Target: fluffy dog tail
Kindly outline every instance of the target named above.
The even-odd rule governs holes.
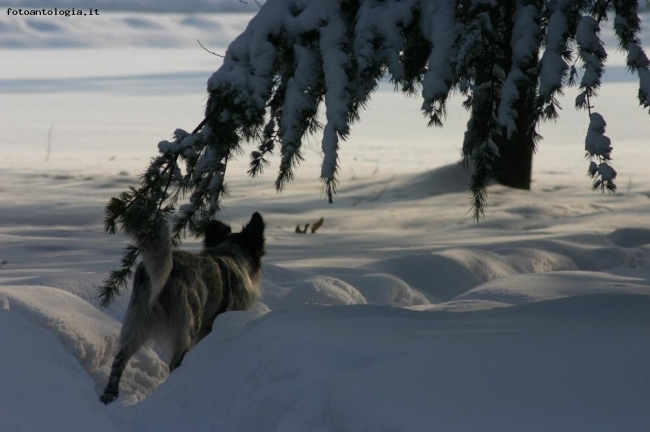
[[[149,277],[150,285],[148,304],[148,309],[151,310],[161,293],[169,277],[173,267],[173,260],[171,234],[169,224],[165,218],[161,218],[158,222],[148,229],[125,227],[126,233],[131,236],[140,250],[143,264]]]

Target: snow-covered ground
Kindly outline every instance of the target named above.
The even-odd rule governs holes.
[[[109,371],[128,292],[107,310],[98,308],[96,288],[118,263],[126,238],[102,232],[103,207],[108,199],[133,184],[160,142],[179,127],[190,131],[201,119],[206,81],[221,61],[196,45],[196,38],[214,52],[222,52],[251,15],[198,15],[107,12],[96,18],[38,19],[0,15],[0,333],[0,431],[429,431],[642,431],[650,422],[650,180],[648,169],[649,115],[635,105],[636,82],[625,74],[622,57],[613,55],[596,108],[607,119],[621,191],[614,196],[591,193],[582,152],[588,117],[572,110],[570,89],[560,123],[543,127],[544,139],[534,163],[534,187],[528,192],[491,187],[487,218],[478,224],[468,217],[467,173],[455,166],[467,116],[460,108],[451,110],[446,129],[429,130],[418,111],[419,103],[382,87],[341,152],[342,186],[333,206],[320,197],[318,139],[312,139],[295,183],[279,197],[273,190],[273,171],[257,180],[245,177],[246,154],[229,167],[230,198],[222,217],[237,227],[258,210],[267,219],[267,255],[264,259],[264,298],[254,311],[226,313],[217,319],[214,331],[187,355],[182,367],[169,377],[157,346],[142,351],[127,367],[119,401],[105,408],[97,399]],[[314,222],[323,215],[325,223],[316,234],[294,234],[295,225]]]

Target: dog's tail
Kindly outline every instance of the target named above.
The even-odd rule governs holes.
[[[171,235],[169,224],[166,218],[161,218],[152,226],[150,226],[146,229],[131,227],[125,227],[126,233],[132,237],[140,251],[143,264],[149,277],[150,285],[148,304],[148,309],[151,310],[161,293],[171,273],[173,266],[173,261]]]

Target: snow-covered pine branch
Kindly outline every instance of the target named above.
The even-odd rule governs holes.
[[[501,13],[495,3],[484,1],[474,3],[466,12],[471,21],[466,25],[468,30],[460,39],[460,48],[458,52],[457,69],[469,75],[470,80],[468,104],[471,114],[465,134],[462,149],[463,162],[471,167],[470,189],[473,214],[477,220],[484,214],[487,198],[487,187],[494,179],[494,164],[499,154],[498,148],[495,142],[495,135],[501,135],[496,114],[505,73],[500,65],[503,58],[502,45],[502,35],[498,23],[493,23],[493,17]]]
[[[350,128],[348,115],[351,111],[352,97],[348,87],[351,69],[349,54],[350,47],[349,43],[348,28],[340,10],[334,10],[327,23],[320,28],[320,49],[323,60],[323,71],[325,86],[326,123],[323,132],[322,144],[323,160],[321,172],[321,177],[328,200],[332,202],[336,189],[337,182],[339,141],[349,135]]]
[[[191,133],[177,130],[172,140],[159,143],[159,154],[142,177],[142,184],[108,202],[105,227],[111,233],[140,219],[155,223],[159,217],[175,214],[173,237],[179,241],[184,233],[200,235],[206,222],[217,215],[222,198],[227,195],[226,172],[230,158],[247,143],[253,143],[249,174],[260,175],[276,150],[281,161],[275,187],[280,191],[291,180],[302,157],[302,143],[308,135],[322,133],[323,162],[320,176],[329,201],[336,192],[339,150],[379,82],[386,79],[404,93],[422,95],[422,110],[430,125],[442,126],[450,94],[457,91],[465,97],[463,104],[471,113],[462,145],[463,160],[472,167],[471,194],[474,216],[480,217],[486,208],[488,185],[495,180],[512,187],[529,188],[532,156],[539,136],[536,131],[540,121],[558,117],[558,97],[577,75],[576,61],[583,70],[576,105],[587,108],[601,81],[606,52],[598,35],[600,26],[611,16],[621,49],[627,54],[627,67],[639,77],[639,102],[646,108],[650,107],[650,63],[639,38],[640,26],[638,0],[267,0],[242,34],[230,44],[221,67],[208,80],[209,97],[203,122]],[[610,164],[611,142],[604,134],[605,122],[598,113],[590,112],[585,148],[592,161],[589,172],[595,179],[596,188],[613,190],[616,173]],[[138,253],[128,249],[121,269],[113,273],[101,293],[111,300],[129,275]]]
[[[580,16],[576,32],[576,38],[578,58],[582,60],[584,72],[579,87],[582,91],[576,99],[575,106],[580,109],[586,109],[589,113],[590,122],[585,142],[586,157],[591,158],[588,173],[594,180],[593,189],[616,191],[614,180],[616,176],[616,172],[610,164],[611,158],[611,140],[604,135],[606,123],[601,114],[592,111],[592,99],[596,94],[601,85],[601,80],[607,55],[603,44],[599,37],[600,27],[598,20],[591,16],[586,15]]]
[[[504,81],[501,96],[501,100],[498,110],[498,117],[499,123],[506,131],[507,137],[511,138],[517,130],[516,121],[519,115],[516,108],[516,104],[520,99],[521,95],[518,87],[522,85],[536,85],[529,80],[531,73],[537,78],[534,70],[537,66],[537,54],[539,50],[541,32],[540,25],[540,11],[535,1],[518,0],[516,6],[510,45],[512,49],[511,68]]]
[[[613,193],[616,189],[615,180],[617,173],[610,164],[611,145],[611,141],[605,134],[606,122],[600,114],[594,112],[590,114],[590,121],[585,143],[585,148],[588,157],[592,159],[589,166],[588,173],[590,177],[594,178],[593,190],[599,189],[603,191],[607,190]]]
[[[545,50],[540,60],[539,94],[541,114],[543,119],[553,120],[558,117],[557,109],[558,105],[556,98],[556,94],[562,94],[562,89],[566,84],[569,67],[567,62],[571,55],[570,45],[574,34],[572,19],[571,15],[577,8],[579,0],[557,0],[555,1],[547,2],[546,13],[548,17],[548,22],[546,26],[546,32],[544,36]]]
[[[638,94],[639,102],[644,108],[650,107],[650,62],[642,46],[638,36],[641,31],[638,6],[637,0],[613,0],[616,15],[614,21],[614,29],[619,40],[620,48],[627,53],[627,65],[630,71],[638,74],[640,86]]]
[[[207,109],[213,131],[223,127],[222,121],[227,118],[240,137],[229,148],[236,149],[247,139],[258,139],[262,142],[252,156],[251,174],[257,174],[276,146],[280,148],[281,163],[276,186],[279,190],[294,178],[294,170],[301,159],[301,145],[306,135],[321,130],[317,117],[320,105],[324,104],[326,121],[322,130],[323,165],[320,174],[329,200],[335,192],[339,147],[380,79],[387,77],[403,91],[412,92],[421,85],[423,109],[432,124],[443,124],[447,95],[456,88],[468,94],[467,106],[472,112],[463,144],[463,157],[477,172],[480,164],[496,163],[516,132],[537,140],[535,128],[540,118],[551,119],[557,117],[557,96],[569,82],[569,64],[576,49],[586,71],[581,80],[582,92],[593,94],[599,85],[606,54],[597,36],[598,22],[615,4],[598,0],[511,0],[500,2],[489,0],[355,0],[312,1],[302,0],[270,0],[229,49],[222,67],[210,80],[210,103],[216,110]],[[532,104],[521,93],[536,87],[536,109],[522,115],[522,104]],[[489,143],[494,159],[472,158],[473,150]],[[491,180],[482,175],[483,181],[473,183],[475,199]],[[223,108],[233,101],[245,115],[237,116]],[[635,56],[632,64],[643,64],[643,56]],[[634,27],[639,22],[623,25],[620,18],[619,27]],[[537,54],[542,45],[545,49],[540,59]],[[633,30],[628,39],[638,41]],[[510,57],[504,56],[504,47],[508,47]],[[494,173],[494,168],[482,171]]]
[[[429,115],[429,125],[442,126],[446,111],[446,103],[453,86],[458,79],[458,75],[455,71],[458,48],[457,40],[461,32],[456,17],[456,0],[442,0],[431,2],[424,2],[422,14],[431,20],[422,20],[423,34],[431,45],[427,68],[422,79],[422,94],[424,101],[421,109]]]

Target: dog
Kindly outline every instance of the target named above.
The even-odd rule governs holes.
[[[119,350],[113,362],[109,379],[100,399],[106,405],[118,399],[120,379],[128,361],[146,341],[156,339],[171,346],[172,355],[169,365],[170,373],[180,366],[186,353],[211,331],[214,319],[223,312],[234,310],[249,310],[260,295],[261,271],[261,259],[265,252],[265,222],[259,213],[255,213],[239,233],[232,233],[230,226],[218,221],[211,221],[206,226],[203,250],[197,254],[173,249],[168,223],[163,221],[147,235],[141,230],[124,229],[135,241],[141,252],[142,260],[135,272],[131,297],[119,337]]]

